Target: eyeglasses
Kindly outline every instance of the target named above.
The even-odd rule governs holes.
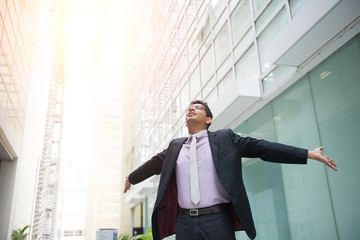
[[[205,109],[203,108],[205,107],[201,104],[192,104],[194,105],[190,105],[187,110],[189,112],[191,109],[192,108],[199,110]]]

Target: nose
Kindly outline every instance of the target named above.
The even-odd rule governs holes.
[[[189,106],[191,107],[188,107],[187,111],[190,112],[194,112],[195,111],[195,107],[193,106]]]

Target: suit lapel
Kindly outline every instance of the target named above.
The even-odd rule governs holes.
[[[167,155],[165,159],[161,174],[160,184],[159,187],[158,194],[155,206],[157,207],[161,200],[174,172],[176,164],[177,159],[180,151],[183,145],[187,138],[177,138],[179,139],[175,139],[175,141],[171,143],[167,151]]]
[[[212,132],[208,131],[208,137],[211,150],[214,163],[216,169],[218,166],[218,139],[216,135],[216,132]]]
[[[169,166],[166,168],[169,169],[172,173],[175,167],[178,156],[181,149],[183,145],[187,138],[183,137],[185,138],[179,138],[175,144],[174,142],[174,146],[171,150],[170,148],[171,153],[169,161]]]

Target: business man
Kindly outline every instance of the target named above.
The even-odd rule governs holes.
[[[322,153],[323,147],[310,151],[304,149],[247,137],[242,137],[228,129],[211,132],[207,130],[212,121],[212,114],[207,104],[201,100],[192,101],[186,112],[186,122],[188,129],[189,137],[173,139],[167,149],[157,154],[134,171],[126,178],[124,194],[130,189],[131,184],[136,184],[156,174],[161,174],[157,196],[152,216],[152,224],[153,236],[155,240],[162,239],[176,232],[176,239],[180,240],[211,239],[216,240],[223,239],[227,240],[235,239],[235,231],[244,230],[251,240],[255,238],[256,232],[242,177],[242,170],[241,157],[260,158],[265,161],[283,163],[306,164],[308,158],[320,161],[337,171],[336,163]]]

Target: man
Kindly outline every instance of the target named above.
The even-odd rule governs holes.
[[[243,183],[241,157],[256,158],[271,162],[284,163],[306,164],[308,158],[320,161],[337,171],[336,164],[322,153],[323,147],[310,151],[304,149],[247,137],[242,137],[228,129],[211,132],[207,130],[212,121],[212,114],[206,102],[197,100],[190,103],[186,113],[186,122],[190,136],[186,138],[180,138],[172,140],[167,149],[159,153],[130,174],[126,179],[124,193],[128,191],[132,184],[136,184],[156,174],[161,174],[157,196],[152,217],[153,236],[155,240],[162,239],[176,232],[176,239],[182,240],[201,239],[235,239],[235,231],[244,230],[251,239],[255,239],[256,233],[249,203]]]

